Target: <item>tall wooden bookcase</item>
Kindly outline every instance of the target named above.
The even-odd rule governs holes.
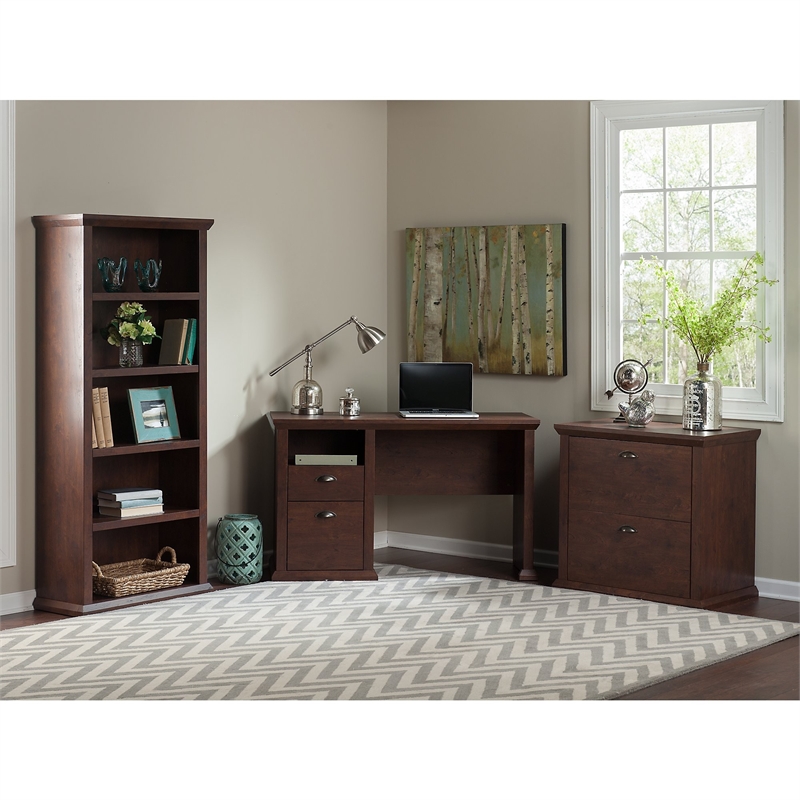
[[[72,616],[210,590],[207,580],[207,328],[206,289],[207,232],[214,220],[76,214],[32,217],[36,233],[36,593],[35,608]],[[144,347],[144,366],[124,369],[118,366],[119,349],[107,343],[99,333],[114,316],[117,306],[125,300],[141,302],[160,335],[168,318],[196,318],[199,324],[193,365],[158,366],[160,339]],[[153,557],[167,544],[176,551],[178,562],[191,564],[184,585],[118,598],[92,594],[92,561],[101,565]],[[172,386],[181,439],[136,445],[128,402],[127,389]],[[123,520],[98,514],[95,506],[97,490],[131,486],[162,488],[165,514]],[[92,449],[92,388],[108,386],[114,441],[113,448]],[[97,259],[126,257],[129,269],[121,292],[105,292]],[[152,258],[164,264],[157,292],[139,292],[133,268],[135,258],[144,262]]]

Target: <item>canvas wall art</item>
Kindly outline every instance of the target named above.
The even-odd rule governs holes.
[[[562,224],[412,228],[406,229],[407,315],[407,361],[471,361],[476,372],[556,376],[566,375],[566,308],[565,303],[566,225]]]

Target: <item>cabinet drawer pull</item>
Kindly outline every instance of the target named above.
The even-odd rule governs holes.
[[[316,518],[325,519],[335,518],[336,514],[331,511],[321,511],[315,514]]]
[[[334,476],[329,474],[324,474],[319,476],[315,480],[318,482],[333,482],[338,479]]]
[[[638,458],[638,457],[634,452],[626,450],[619,453],[619,457],[624,458]]]
[[[637,531],[636,529],[632,527],[627,525],[623,525],[618,528],[618,531],[624,533],[636,533]]]

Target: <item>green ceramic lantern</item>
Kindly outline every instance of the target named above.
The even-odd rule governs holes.
[[[257,582],[261,579],[263,570],[263,534],[261,522],[256,515],[246,514],[229,514],[219,519],[216,534],[216,548],[218,563],[218,576],[221,581],[236,585],[244,585]]]

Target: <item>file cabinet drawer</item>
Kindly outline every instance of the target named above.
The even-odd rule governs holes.
[[[288,467],[288,501],[361,501],[364,496],[364,466],[298,466]]]
[[[673,445],[572,437],[569,449],[569,509],[575,510],[630,514],[686,522],[691,521],[692,499],[692,448]]]
[[[300,571],[307,570],[359,570],[364,569],[363,504],[358,502],[288,502],[287,569]]]
[[[691,561],[691,525],[687,523],[624,515],[584,512],[570,510],[567,573],[570,581],[685,598],[690,597]]]

